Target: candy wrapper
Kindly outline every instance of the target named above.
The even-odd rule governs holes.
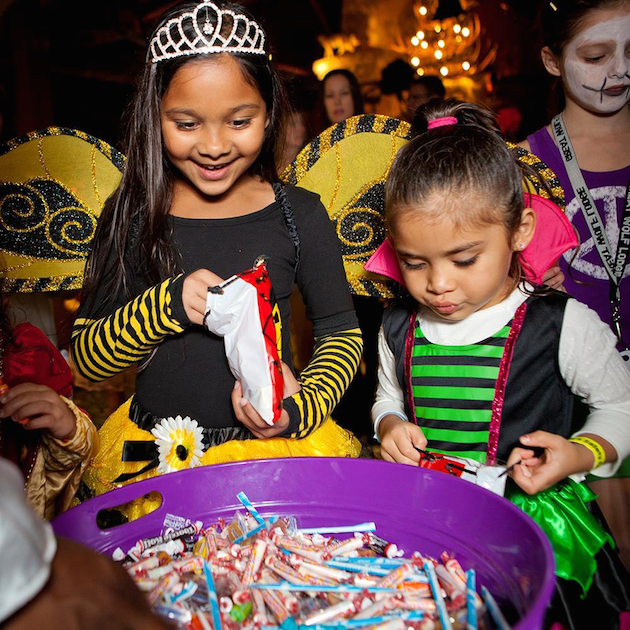
[[[253,268],[233,276],[216,287],[209,287],[204,321],[209,331],[224,338],[225,351],[233,376],[242,383],[243,394],[268,425],[273,425],[281,414],[284,384],[281,366],[281,328],[280,317],[264,258],[260,257],[255,262]]]
[[[449,474],[463,479],[485,488],[499,495],[504,496],[506,480],[506,468],[502,466],[487,466],[468,458],[450,456],[424,451],[420,451],[419,467],[425,468]]]

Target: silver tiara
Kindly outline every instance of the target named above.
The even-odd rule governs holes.
[[[218,8],[211,0],[204,0],[191,11],[170,20],[158,30],[150,43],[148,56],[153,63],[182,56],[210,53],[234,52],[265,55],[265,33],[259,25],[242,14],[237,14],[230,10]]]

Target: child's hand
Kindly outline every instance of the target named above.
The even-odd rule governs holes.
[[[76,418],[71,410],[55,391],[48,387],[31,383],[23,383],[7,390],[4,394],[0,395],[0,417],[5,418],[9,417],[23,425],[25,429],[30,430],[39,429],[46,430],[56,439],[69,439],[74,436],[76,429]]]
[[[206,312],[206,304],[208,291],[208,287],[218,285],[222,283],[223,279],[206,269],[199,269],[188,276],[184,281],[182,291],[182,301],[186,314],[191,322],[195,324],[203,325],[203,319]]]
[[[378,427],[381,443],[381,454],[384,460],[417,466],[420,459],[420,454],[417,449],[424,450],[427,444],[427,440],[423,433],[421,428],[414,424],[403,420],[395,415],[388,415],[381,420]]]
[[[587,449],[560,436],[543,431],[536,431],[519,438],[522,444],[545,448],[544,453],[539,457],[535,457],[534,451],[518,447],[513,450],[508,459],[508,467],[520,461],[510,474],[518,485],[527,493],[531,495],[548,488],[572,474],[590,470],[594,464],[594,456]]]
[[[289,426],[289,415],[284,409],[274,425],[268,425],[247,399],[243,398],[242,384],[237,380],[231,397],[234,410],[237,419],[257,437],[261,439],[275,437],[284,431]],[[301,387],[288,366],[283,361],[281,364],[284,383],[284,387],[283,398],[287,398],[300,391]]]
[[[542,280],[544,285],[559,291],[564,291],[563,284],[565,277],[559,266],[554,266],[547,270],[544,275]]]

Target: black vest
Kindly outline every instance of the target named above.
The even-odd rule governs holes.
[[[526,312],[522,327],[516,341],[507,379],[500,429],[497,456],[498,460],[506,460],[522,435],[539,429],[568,438],[572,433],[573,394],[560,374],[558,363],[559,340],[568,295],[557,293],[551,295],[531,297],[526,301]],[[412,333],[416,323],[416,311],[400,301],[387,308],[383,316],[383,327],[387,342],[394,355],[398,381],[405,395],[405,412],[410,420],[417,423],[414,410],[409,406],[407,387],[409,365],[405,365],[405,349],[408,334]]]

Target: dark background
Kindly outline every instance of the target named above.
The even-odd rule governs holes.
[[[3,121],[0,131],[0,141],[52,125],[73,127],[92,134],[114,145],[119,145],[122,114],[134,91],[134,82],[143,64],[146,40],[158,15],[175,3],[155,0],[0,0],[0,111]],[[478,7],[485,33],[498,44],[498,55],[494,65],[488,104],[493,105],[499,100],[516,104],[524,116],[518,133],[522,137],[546,123],[551,115],[550,82],[539,61],[540,38],[536,20],[541,0],[481,0]],[[312,62],[324,53],[316,37],[342,31],[342,2],[333,0],[245,0],[245,4],[266,29],[276,62],[287,79],[294,102],[303,108],[315,103],[318,83],[311,70]]]

